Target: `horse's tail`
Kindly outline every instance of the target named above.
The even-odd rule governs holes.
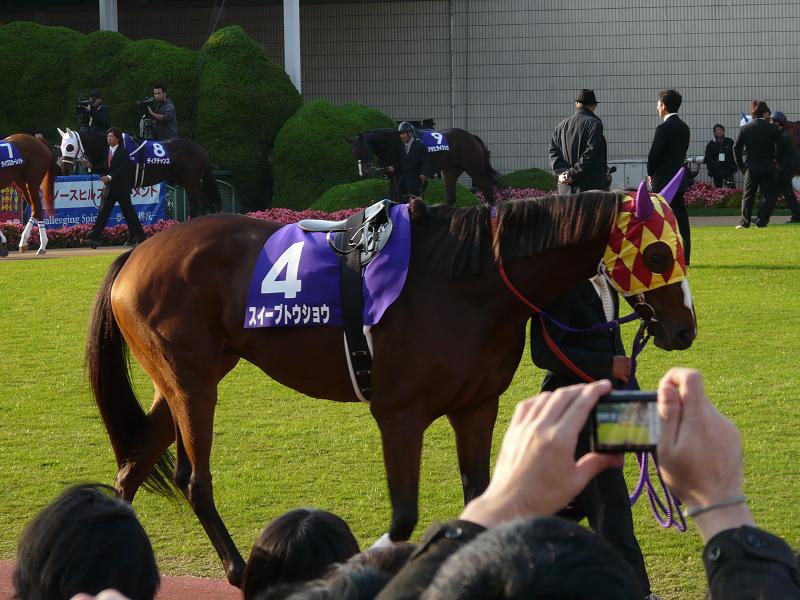
[[[46,214],[51,215],[55,212],[54,200],[55,196],[54,192],[55,180],[60,170],[57,161],[55,154],[51,148],[47,147],[50,158],[50,163],[41,184],[41,188],[43,192],[43,200]]]
[[[203,173],[203,194],[204,212],[209,213],[219,213],[221,210],[221,198],[218,186],[212,169],[210,163],[207,163]]]
[[[134,437],[146,424],[146,416],[132,388],[129,375],[128,349],[112,311],[111,292],[114,281],[130,256],[128,252],[119,256],[112,264],[97,294],[90,319],[85,360],[95,400],[111,442],[119,468],[129,456]],[[174,470],[174,457],[166,450],[157,461],[153,469],[143,484],[144,488],[166,496],[177,497],[178,492],[172,477]]]
[[[494,185],[498,187],[503,187],[500,181],[500,174],[492,167],[490,160],[490,151],[483,141],[478,135],[474,136],[481,146],[484,152],[485,159],[484,162],[484,176]]]

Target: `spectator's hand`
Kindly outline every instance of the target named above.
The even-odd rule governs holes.
[[[468,503],[460,517],[489,528],[516,518],[552,515],[563,507],[583,489],[591,479],[606,468],[624,464],[622,455],[588,453],[575,462],[575,452],[578,436],[599,398],[611,390],[610,382],[605,380],[587,385],[578,385],[560,389],[552,393],[546,392],[518,404],[504,438],[493,476],[488,488],[480,497]]]
[[[561,184],[571,184],[572,182],[568,172],[566,171],[559,174],[558,179],[558,183]]]
[[[147,108],[151,116],[158,120],[162,119],[161,118],[161,115],[157,113],[156,113],[148,106]]]
[[[732,422],[720,414],[705,396],[702,377],[698,371],[674,367],[661,379],[658,391],[658,408],[661,422],[657,451],[662,477],[669,487],[684,503],[689,510],[705,507],[742,495],[743,473],[742,455],[739,434]],[[720,531],[754,523],[749,510],[744,503],[712,510],[694,519],[705,541]]]
[[[90,106],[84,106],[82,107],[87,113],[91,112],[92,107]]]
[[[624,383],[627,384],[630,378],[632,359],[625,356],[613,356],[612,376],[615,378],[620,380]]]
[[[129,600],[128,598],[116,590],[112,589],[102,590],[97,596],[88,595],[90,594],[81,593],[74,595],[70,600]]]

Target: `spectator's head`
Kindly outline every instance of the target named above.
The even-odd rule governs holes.
[[[110,146],[115,146],[121,143],[123,135],[120,129],[115,127],[111,127],[107,133],[107,141]]]
[[[131,600],[152,600],[159,585],[159,575],[150,541],[130,505],[119,498],[113,488],[98,484],[83,484],[70,487],[37,515],[26,528],[17,547],[17,564],[13,576],[16,598],[20,600],[63,600],[79,593],[97,594],[105,589],[114,588]]]
[[[575,101],[577,108],[586,108],[593,111],[596,109],[598,102],[595,93],[593,89],[583,89],[578,92]]]
[[[766,102],[762,101],[753,101],[754,105],[751,111],[751,115],[754,119],[757,118],[769,118],[771,115],[771,111]]]
[[[331,565],[342,562],[359,552],[358,544],[347,524],[339,517],[326,511],[302,508],[292,510],[274,519],[263,531],[253,547],[245,571],[242,589],[244,600],[251,600],[262,590],[277,584],[307,581],[320,577]]]
[[[725,129],[723,125],[719,124],[715,124],[713,128],[713,134],[715,138],[719,139],[723,139],[725,136]]]
[[[166,91],[167,93],[166,87],[162,83],[158,83],[153,85],[153,97],[155,101],[160,102],[165,100],[167,96]]]
[[[95,88],[90,91],[89,96],[93,106],[99,106],[102,102],[102,95],[100,90]]]
[[[682,103],[682,96],[678,91],[671,89],[666,89],[659,92],[658,101],[659,106],[663,106],[666,111],[664,114],[677,113]]]
[[[515,521],[486,532],[448,558],[422,596],[422,600],[468,599],[584,598],[626,600],[640,600],[644,595],[630,566],[610,547],[597,536],[574,523],[559,518],[535,518]]]

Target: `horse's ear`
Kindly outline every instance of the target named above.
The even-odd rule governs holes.
[[[58,131],[62,138],[67,137],[67,133],[63,131],[59,128],[57,128]]]
[[[646,247],[642,254],[643,261],[646,267],[653,273],[663,273],[667,271],[673,266],[674,260],[671,249],[668,244],[662,241],[658,241],[651,244]]]
[[[647,183],[644,179],[638,188],[635,203],[635,217],[641,222],[646,222],[654,210],[648,189]]]
[[[660,194],[669,205],[671,203],[680,188],[686,171],[686,167],[681,167],[671,181],[661,189]]]
[[[412,224],[418,224],[424,222],[430,215],[429,206],[422,200],[414,198],[408,202],[409,212],[409,218]]]

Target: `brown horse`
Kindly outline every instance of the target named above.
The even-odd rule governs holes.
[[[490,164],[490,152],[483,141],[477,136],[463,129],[454,128],[441,131],[447,141],[448,149],[430,153],[431,166],[433,173],[443,173],[447,202],[450,206],[454,205],[456,197],[456,183],[459,176],[465,172],[472,178],[473,184],[483,192],[486,202],[490,205],[494,204],[494,188],[500,186],[499,175]],[[390,197],[394,200],[400,201],[397,185],[397,174],[401,161],[403,146],[396,129],[383,128],[366,131],[353,138],[348,138],[353,155],[358,161],[359,174],[365,176],[371,170],[369,166],[374,154],[384,167],[393,166],[393,172],[386,171],[390,179]],[[421,133],[428,130],[417,130]]]
[[[48,213],[54,211],[54,185],[58,170],[53,151],[45,140],[21,133],[9,136],[0,142],[0,189],[15,185],[18,191],[31,208],[31,216],[23,230],[19,245],[19,252],[25,252],[28,246],[27,241],[34,226],[39,226],[40,246],[36,254],[45,254],[48,240],[43,220],[44,214],[39,192],[41,187],[45,206]],[[0,230],[0,258],[8,255],[5,237]],[[12,144],[19,152],[19,158],[12,157]]]
[[[218,382],[244,357],[280,383],[310,396],[344,402],[358,401],[346,365],[341,327],[243,329],[248,283],[261,247],[282,225],[241,216],[221,215],[197,218],[159,234],[114,261],[98,293],[89,326],[87,364],[94,395],[113,446],[119,468],[115,486],[130,501],[143,483],[165,492],[171,482],[171,457],[164,452],[177,439],[174,481],[187,498],[221,558],[230,583],[239,585],[244,563],[214,505],[209,462]],[[501,256],[508,276],[522,294],[540,307],[551,302],[597,271],[622,202],[621,193],[589,192],[580,195],[523,200],[499,204],[492,228],[489,207],[453,208],[410,201],[411,253],[406,282],[400,295],[372,330],[373,370],[371,411],[380,429],[393,515],[389,534],[392,541],[408,539],[417,521],[419,473],[423,433],[434,420],[445,415],[454,429],[465,502],[481,494],[489,483],[490,448],[500,395],[509,387],[523,352],[530,310],[504,286],[495,263]],[[696,333],[695,316],[685,280],[644,292],[636,304],[649,318],[656,345],[668,350],[690,347]],[[155,384],[154,402],[148,414],[143,413],[129,384],[125,343]],[[651,270],[661,272],[676,261],[668,251]],[[659,253],[647,251],[646,262]]]

